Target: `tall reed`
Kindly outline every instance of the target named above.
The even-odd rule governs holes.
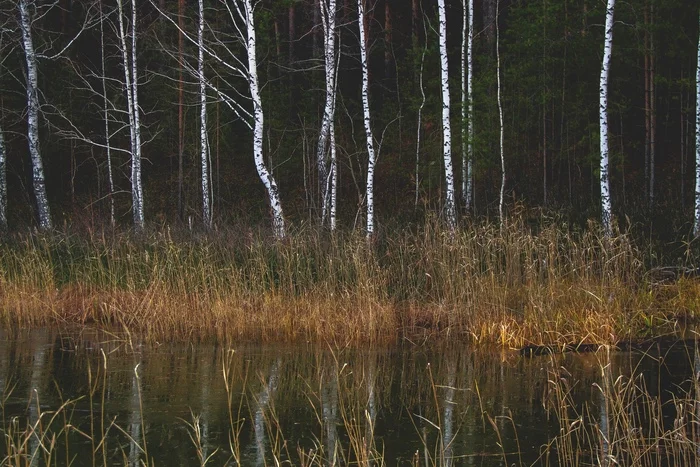
[[[503,229],[484,222],[453,232],[445,231],[435,221],[415,230],[387,229],[370,243],[358,232],[339,232],[333,235],[302,226],[280,243],[252,231],[217,231],[206,234],[171,233],[168,229],[143,237],[111,232],[17,236],[0,245],[0,318],[8,326],[39,326],[51,324],[88,324],[129,329],[152,339],[203,339],[312,340],[342,343],[387,342],[403,339],[451,337],[515,347],[530,343],[612,342],[650,332],[671,330],[678,315],[695,318],[700,302],[700,289],[692,279],[660,286],[645,275],[644,255],[627,234],[606,238],[595,226],[577,232],[556,221],[544,219],[534,233],[523,218],[513,217]]]

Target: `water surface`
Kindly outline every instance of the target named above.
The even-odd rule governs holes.
[[[171,344],[145,345],[128,336],[87,332],[68,334],[44,329],[12,335],[0,331],[0,386],[3,396],[3,434],[6,442],[0,445],[0,458],[5,458],[22,445],[33,466],[55,461],[59,465],[138,465],[148,459],[159,465],[200,465],[203,458],[215,465],[274,465],[276,459],[298,465],[316,460],[317,465],[352,464],[362,452],[383,457],[385,465],[505,465],[557,465],[555,437],[561,429],[553,407],[553,379],[564,379],[577,408],[586,407],[586,423],[607,424],[606,405],[602,395],[602,368],[611,375],[642,375],[647,392],[665,402],[688,390],[693,377],[693,342],[653,343],[632,351],[556,355],[526,358],[515,352],[478,350],[455,343],[434,348],[413,345],[369,350],[331,348],[327,346]],[[674,418],[673,403],[663,409],[671,425]],[[597,453],[582,453],[593,460]],[[54,448],[47,447],[53,436]]]

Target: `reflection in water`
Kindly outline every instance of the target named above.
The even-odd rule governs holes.
[[[255,466],[262,466],[266,465],[265,458],[267,450],[266,432],[269,425],[266,413],[270,407],[278,386],[279,373],[281,362],[281,358],[276,358],[269,371],[269,375],[266,381],[263,379],[263,385],[255,400],[256,405],[253,423],[256,455],[255,462]]]
[[[598,463],[601,467],[608,467],[610,459],[609,454],[610,432],[608,412],[609,406],[607,394],[609,389],[609,381],[604,369],[602,373],[602,380],[601,385],[597,386],[598,404],[599,411],[600,443],[600,449]]]
[[[695,415],[697,420],[700,420],[700,348],[695,346],[693,354],[693,380],[695,395]],[[700,458],[700,429],[696,428],[693,432],[695,436],[696,450],[696,455]]]
[[[31,375],[29,384],[28,403],[28,429],[30,437],[28,441],[30,458],[29,465],[34,466],[39,465],[41,439],[40,438],[40,414],[41,408],[40,404],[43,396],[42,391],[43,374],[46,368],[45,355],[47,346],[39,340],[35,341],[33,339],[32,343],[34,348],[31,363]]]
[[[566,367],[567,402],[572,414],[580,414],[593,437],[571,443],[587,464],[612,465],[617,447],[609,437],[616,435],[614,395],[618,376],[644,372],[646,380],[658,382],[649,389],[651,397],[669,401],[686,390],[694,401],[687,411],[700,416],[696,378],[700,377],[700,357],[692,342],[664,350],[652,348],[647,353],[571,354],[525,359],[513,353],[480,353],[463,347],[428,350],[419,347],[334,351],[302,346],[239,346],[230,354],[227,349],[205,345],[166,345],[134,352],[120,340],[87,333],[58,339],[52,332],[34,332],[16,339],[0,334],[0,381],[4,387],[17,383],[13,394],[3,392],[5,420],[17,415],[23,428],[50,419],[39,414],[55,412],[64,400],[75,400],[70,422],[76,429],[55,439],[58,444],[70,440],[72,466],[92,465],[93,454],[100,464],[139,465],[149,459],[160,465],[197,465],[209,460],[212,465],[234,465],[232,448],[243,446],[240,465],[300,464],[302,452],[308,464],[330,466],[354,464],[376,465],[371,456],[382,455],[386,465],[539,465],[546,462],[557,466],[557,452],[542,454],[543,446],[557,446],[553,439],[561,433],[556,416],[553,374]],[[24,465],[45,465],[38,431],[27,438]],[[98,379],[92,407],[84,396],[89,392],[88,368],[103,368],[103,351],[107,361],[106,374]],[[662,422],[674,426],[674,404],[664,404]],[[57,426],[41,425],[47,437],[61,433],[63,418],[56,416]],[[221,367],[229,368],[229,393],[225,387]],[[692,428],[695,455],[699,456],[697,430]],[[0,460],[7,455],[8,444],[0,442]],[[90,412],[105,420],[93,420],[90,424]],[[103,443],[100,432],[108,435]]]
[[[138,371],[140,364],[139,360],[133,370],[133,375],[131,379],[131,384],[128,408],[129,412],[129,416],[128,431],[130,440],[129,445],[129,466],[136,467],[140,466],[141,450],[140,442],[142,438],[141,431],[141,420],[140,397],[141,391]]]
[[[321,398],[323,422],[326,436],[325,441],[325,451],[327,455],[328,466],[332,467],[336,465],[338,461],[338,434],[337,430],[338,422],[338,391],[337,376],[335,371],[331,370],[323,372],[324,379],[321,383]]]
[[[454,358],[447,363],[447,383],[445,387],[445,393],[443,415],[443,424],[442,431],[443,435],[442,442],[443,457],[444,461],[443,466],[450,467],[453,465],[453,449],[452,444],[454,440],[454,409],[456,404],[455,400],[456,369],[457,363]]]

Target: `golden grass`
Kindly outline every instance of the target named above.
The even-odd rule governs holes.
[[[140,333],[150,340],[181,339],[238,339],[354,343],[391,342],[401,340],[453,338],[513,347],[529,344],[610,343],[647,334],[673,331],[679,317],[694,320],[700,308],[700,284],[691,278],[660,286],[647,278],[643,254],[626,234],[605,238],[593,224],[584,232],[573,232],[556,221],[542,220],[538,233],[532,233],[523,220],[515,217],[502,230],[490,224],[475,225],[452,234],[431,223],[413,232],[396,229],[368,243],[361,234],[339,232],[335,236],[301,228],[279,243],[255,233],[215,232],[175,239],[168,229],[139,239],[125,233],[27,235],[10,238],[0,245],[0,319],[7,326],[27,327],[68,324],[88,324]]]

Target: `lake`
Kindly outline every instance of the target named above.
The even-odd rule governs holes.
[[[3,441],[0,452],[4,465],[243,465],[452,465],[626,465],[635,460],[668,465],[697,465],[699,441],[695,346],[693,340],[656,340],[622,351],[606,350],[525,357],[516,351],[477,349],[456,342],[426,345],[409,341],[396,347],[364,349],[317,345],[227,344],[145,344],[129,334],[91,331],[69,332],[44,329],[18,332],[0,331],[0,377]]]

